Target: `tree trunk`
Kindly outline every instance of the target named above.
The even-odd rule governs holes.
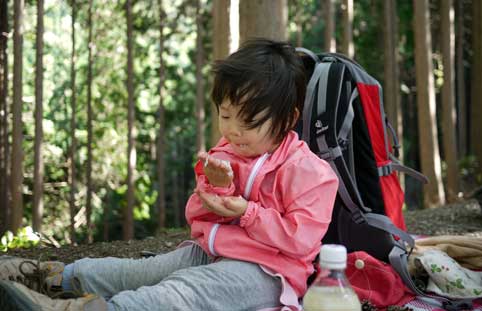
[[[187,176],[191,170],[186,168],[190,167],[192,162],[191,157],[188,157],[188,149],[183,146],[187,146],[182,139],[180,145],[181,149],[180,156],[181,163],[183,163],[182,168],[178,176],[180,181],[180,190],[179,218],[179,227],[185,227],[187,223],[185,215],[185,209],[188,198],[188,193],[192,193],[192,188],[194,187],[189,187],[189,180]]]
[[[103,241],[108,241],[110,240],[109,233],[110,229],[111,213],[111,207],[115,204],[113,201],[113,196],[112,192],[108,192],[107,196],[106,194],[106,199],[103,205],[103,232],[102,237],[103,235]]]
[[[395,0],[387,0],[383,2],[384,4],[384,61],[384,99],[387,116],[390,123],[395,130],[400,143],[403,141],[403,115],[401,107],[400,78],[398,46],[398,23],[396,11],[396,4]],[[404,187],[404,177],[401,173],[399,177],[402,187]],[[400,150],[399,158],[402,162],[404,159],[402,150]]]
[[[91,220],[92,216],[92,195],[93,191],[92,186],[92,156],[93,131],[92,118],[93,120],[92,102],[93,64],[93,57],[92,53],[93,45],[93,33],[92,12],[93,0],[89,0],[88,13],[88,57],[87,80],[87,152],[86,179],[87,194],[86,195],[86,213],[87,235],[87,243],[93,243],[93,229]]]
[[[230,27],[230,0],[213,0],[213,56],[214,60],[224,59],[230,53],[230,42],[231,38]],[[221,137],[218,127],[218,112],[213,102],[210,106],[211,116],[211,121],[212,123],[210,143],[211,146],[215,145]]]
[[[70,195],[69,199],[70,213],[70,238],[72,243],[76,243],[75,230],[75,226],[76,204],[75,200],[76,188],[76,173],[75,160],[77,140],[75,135],[76,127],[76,56],[75,49],[76,39],[75,34],[76,8],[76,0],[71,0],[72,10],[71,37],[72,44],[71,51],[71,114],[70,135],[71,141],[69,161],[70,165],[69,181],[70,187]]]
[[[162,91],[164,86],[165,76],[165,71],[163,58],[164,46],[164,30],[165,18],[163,0],[158,0],[159,10],[159,42],[160,46],[159,57],[159,105],[158,116],[159,130],[157,140],[157,146],[156,150],[157,160],[158,197],[157,199],[158,209],[158,223],[159,229],[166,227],[166,207],[165,184],[165,110],[163,100],[163,95]]]
[[[456,34],[455,38],[456,42],[456,85],[456,100],[458,108],[457,128],[458,130],[458,144],[459,148],[458,151],[459,157],[463,157],[467,155],[467,139],[468,135],[467,122],[467,114],[466,91],[465,75],[464,54],[465,33],[464,20],[464,1],[456,1],[456,5],[455,9],[456,15]]]
[[[303,34],[302,32],[303,30],[302,15],[304,8],[302,3],[295,3],[294,5],[296,12],[295,16],[296,32],[296,46],[298,47],[302,47],[303,41]]]
[[[471,116],[471,128],[470,147],[471,151],[475,156],[478,162],[479,173],[482,173],[482,145],[480,142],[480,125],[482,122],[482,48],[482,1],[478,0],[475,0],[471,2],[473,7],[472,10],[473,14],[472,19],[472,39],[473,53],[472,58],[471,101],[470,118]]]
[[[172,201],[173,219],[174,227],[180,227],[180,192],[181,194],[180,187],[180,176],[178,167],[181,165],[174,165],[172,171],[172,191],[171,196],[172,198],[171,203]],[[180,143],[180,140],[176,140],[173,145],[173,159],[180,162],[178,151]]]
[[[325,25],[324,32],[325,52],[336,52],[336,48],[335,27],[335,13],[333,0],[324,0],[324,11]]]
[[[422,172],[429,178],[430,182],[424,189],[424,207],[429,208],[436,207],[445,202],[445,198],[441,176],[441,168],[436,121],[436,109],[432,57],[431,36],[429,22],[429,15],[428,0],[414,0],[414,16],[415,48],[416,80],[417,96],[418,118],[419,137],[420,159]]]
[[[354,15],[353,6],[353,0],[343,0],[342,12],[343,14],[343,36],[342,53],[351,58],[355,57],[354,56],[353,29],[353,13]],[[395,33],[392,34],[395,35]]]
[[[250,38],[258,37],[262,37],[275,40],[287,40],[287,23],[288,15],[287,0],[267,0],[263,1],[240,1],[239,10],[240,34],[240,43],[244,42]]]
[[[32,215],[33,213],[33,230],[39,232],[41,231],[42,218],[43,214],[43,182],[44,170],[42,146],[43,142],[43,129],[42,125],[43,119],[43,42],[44,24],[43,20],[44,8],[44,4],[43,0],[37,0],[37,23],[36,46],[36,59],[35,94],[35,131],[34,154],[34,201]]]
[[[205,121],[204,98],[205,93],[204,88],[204,80],[202,72],[204,61],[203,39],[203,35],[202,10],[202,5],[201,0],[196,0],[196,25],[197,29],[196,48],[196,120],[197,124],[196,139],[196,151],[206,151],[205,132]]]
[[[446,183],[446,194],[448,202],[453,202],[457,199],[457,195],[459,190],[459,183],[457,159],[456,124],[454,73],[454,58],[455,48],[454,17],[453,0],[441,0],[441,34],[443,65],[443,72],[444,82],[442,88],[442,117],[443,115],[442,127],[443,141],[445,160],[447,168]]]
[[[12,124],[13,122],[12,135],[11,173],[11,187],[12,205],[10,226],[11,231],[15,232],[22,226],[23,206],[22,190],[23,182],[23,153],[22,144],[23,140],[22,107],[22,70],[23,64],[22,60],[23,46],[23,22],[24,0],[16,0],[14,3],[14,40],[13,44],[14,52],[13,87]]]
[[[127,81],[128,103],[128,152],[127,191],[127,205],[125,209],[124,217],[123,236],[124,240],[129,240],[134,238],[134,228],[133,213],[135,197],[135,183],[134,178],[136,162],[136,154],[134,134],[134,125],[135,115],[134,104],[133,65],[133,28],[131,0],[126,0],[127,37]]]
[[[9,169],[9,161],[8,120],[8,107],[7,103],[8,87],[8,62],[7,51],[9,27],[8,22],[8,0],[0,0],[0,236],[2,236],[9,226],[9,220],[10,216],[9,209],[9,185],[8,181]]]

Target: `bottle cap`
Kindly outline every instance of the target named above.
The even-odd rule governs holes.
[[[329,244],[325,244],[327,245],[322,245],[320,252],[320,267],[328,269],[345,269],[347,260],[347,251],[344,245]]]

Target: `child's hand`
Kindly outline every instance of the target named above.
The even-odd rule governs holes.
[[[205,152],[200,152],[198,155],[198,159],[204,163],[204,172],[210,184],[217,187],[227,187],[231,184],[233,177],[233,173],[229,162],[218,159],[211,157]]]
[[[205,192],[200,191],[196,191],[196,193],[200,198],[203,203],[203,207],[220,216],[227,217],[237,217],[242,216],[245,212],[248,206],[248,201],[241,197],[229,196],[221,197],[214,194],[210,194]]]

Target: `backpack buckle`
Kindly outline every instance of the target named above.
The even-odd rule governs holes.
[[[385,176],[386,176],[390,175],[393,171],[392,162],[389,163],[383,166],[378,167],[378,174],[380,177]]]
[[[321,152],[317,153],[318,157],[326,161],[332,161],[337,158],[343,155],[342,153],[342,149],[338,146],[334,148],[328,148],[328,149]]]
[[[347,139],[341,139],[341,137],[338,141],[338,145],[343,149],[341,150],[346,150],[347,146],[348,146],[349,140]]]
[[[360,210],[355,211],[357,212],[352,213],[352,220],[357,224],[361,224],[367,221],[363,215]]]

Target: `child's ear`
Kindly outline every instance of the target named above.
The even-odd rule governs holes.
[[[291,126],[291,128],[294,128],[295,127],[298,120],[300,116],[300,111],[295,106],[295,110],[294,113],[295,117],[293,119]]]

